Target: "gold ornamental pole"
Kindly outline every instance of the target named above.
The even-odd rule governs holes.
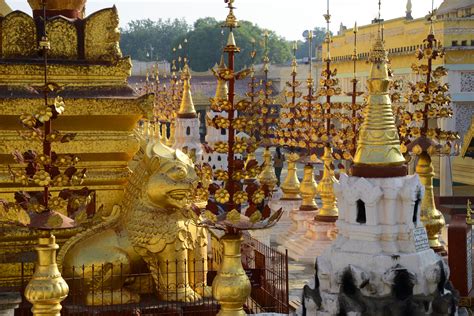
[[[416,173],[419,175],[421,183],[425,186],[425,193],[422,200],[420,217],[422,222],[426,228],[430,247],[438,252],[444,252],[444,248],[439,239],[442,228],[445,226],[445,220],[441,212],[436,208],[434,199],[433,184],[433,178],[435,174],[430,155],[425,150],[419,155],[416,167]]]
[[[317,220],[322,220],[333,219],[338,217],[338,209],[336,205],[336,198],[334,192],[334,185],[337,181],[334,175],[333,159],[332,154],[332,148],[327,145],[324,149],[324,154],[322,158],[324,165],[323,176],[321,180],[318,185],[318,189],[317,190],[321,198],[322,205],[318,214],[315,218]]]
[[[282,192],[283,190],[283,195],[282,200],[301,200],[300,189],[301,184],[298,178],[297,173],[297,166],[296,164],[299,158],[299,155],[295,153],[290,153],[288,156],[288,172],[286,177],[284,181],[281,186]]]
[[[264,167],[262,172],[259,176],[258,181],[263,185],[267,185],[272,192],[275,188],[278,182],[272,161],[272,156],[269,148],[267,146],[264,150],[263,156],[264,162]]]
[[[338,214],[338,210],[336,204],[336,197],[334,191],[334,185],[337,181],[334,175],[332,149],[330,144],[331,130],[331,107],[327,107],[324,111],[327,116],[326,123],[326,143],[324,148],[323,161],[324,163],[323,176],[319,183],[317,191],[320,195],[322,203],[319,213],[315,217],[315,221],[326,221],[333,222],[337,220]],[[327,46],[325,62],[326,63],[325,80],[324,86],[326,98],[326,103],[332,105],[331,100],[331,95],[329,91],[335,91],[332,86],[332,80],[330,45],[332,41],[329,29],[330,21],[329,4],[329,0],[328,1],[327,8],[327,12],[324,16],[327,23],[327,30],[325,40]]]
[[[250,294],[251,290],[251,284],[243,268],[241,258],[241,250],[242,236],[239,230],[233,229],[229,229],[221,239],[223,247],[223,259],[212,285],[212,290],[213,296],[219,303],[221,308],[217,316],[246,316],[243,306]],[[233,4],[234,0],[226,0],[227,6],[229,10],[226,20],[223,26],[228,28],[229,32],[227,44],[224,49],[228,56],[228,69],[233,74],[235,54],[241,50],[237,47],[233,33],[233,29],[239,26],[233,11]],[[235,169],[234,160],[234,156],[235,130],[230,123],[228,137],[228,170],[229,183],[234,183],[233,177]],[[231,107],[228,113],[228,118],[231,123],[234,118],[234,106],[235,78],[229,79],[228,94],[228,101]],[[231,184],[229,187],[229,200],[227,207],[229,212],[226,217],[229,218],[229,214],[239,212],[234,209],[236,206],[235,193],[234,189]]]
[[[213,296],[220,303],[221,308],[217,316],[243,316],[247,315],[243,309],[243,305],[246,301],[251,291],[251,284],[242,266],[241,257],[241,244],[243,239],[241,234],[226,234],[221,239],[223,247],[223,259],[218,273],[212,284]]]
[[[302,203],[299,210],[306,211],[313,211],[318,209],[315,199],[317,192],[318,186],[314,177],[314,168],[312,164],[307,164],[304,168],[304,174],[303,179],[301,183],[300,189],[300,193],[302,198]]]
[[[299,160],[300,156],[294,152],[295,148],[290,146],[290,153],[288,154],[287,165],[287,175],[280,187],[281,187],[283,194],[282,200],[301,200],[300,189],[301,184],[298,178],[297,173],[297,161]],[[290,108],[289,110],[291,114],[294,114],[296,105],[297,93],[296,88],[300,83],[296,80],[297,72],[297,62],[296,58],[297,44],[296,41],[293,45],[293,49],[292,70],[291,75],[292,79],[291,82],[287,82],[287,84],[291,85],[291,91],[285,95],[291,97],[291,101],[289,104]],[[285,133],[282,128],[281,133],[281,141],[280,145],[288,144],[285,139]],[[288,120],[292,121],[293,117]],[[290,133],[287,135],[291,135]]]
[[[39,245],[35,248],[38,254],[38,261],[35,267],[35,271],[25,290],[25,296],[28,301],[34,305],[31,310],[34,316],[59,316],[62,308],[60,303],[67,297],[69,290],[68,285],[62,277],[58,269],[56,262],[56,252],[59,247],[56,243],[54,234],[47,237],[39,238]]]

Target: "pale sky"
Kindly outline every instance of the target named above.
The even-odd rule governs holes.
[[[326,0],[236,0],[234,4],[237,8],[235,12],[237,18],[252,21],[261,27],[276,31],[280,35],[289,40],[303,39],[301,35],[303,30],[326,25],[322,15],[326,12]],[[88,0],[86,8],[87,14],[115,4],[117,6],[121,21],[121,26],[126,26],[127,22],[131,20],[149,18],[153,20],[184,17],[190,23],[201,17],[210,16],[222,21],[228,13],[223,0]],[[369,24],[377,15],[377,6],[378,0],[330,0],[331,32],[336,33],[341,22],[349,28],[353,26],[355,21],[360,25]],[[406,6],[406,0],[383,0],[381,14],[385,20],[405,16]],[[431,0],[412,0],[412,16],[416,18],[425,16],[431,9]],[[30,9],[26,0],[5,0],[14,9],[18,9],[29,13]],[[444,0],[434,0],[435,9]]]

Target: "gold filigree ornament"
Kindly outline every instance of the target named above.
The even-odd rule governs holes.
[[[260,221],[261,221],[262,217],[262,213],[258,210],[254,212],[249,218],[250,222],[252,223],[256,223]]]
[[[23,125],[27,127],[31,128],[35,126],[36,126],[36,118],[32,115],[27,113],[20,115],[20,120]]]
[[[215,195],[215,199],[218,203],[222,203],[223,204],[228,202],[230,198],[230,195],[228,191],[224,188],[219,188],[221,189],[216,190]]]
[[[216,223],[218,219],[217,216],[208,210],[207,209],[204,213],[204,217],[213,223]]]
[[[45,107],[41,110],[35,114],[35,118],[42,123],[44,123],[50,120],[53,115],[52,110],[48,105],[47,107]]]
[[[38,185],[43,186],[47,186],[50,184],[51,180],[50,174],[47,172],[43,170],[39,170],[41,171],[36,172],[34,176],[33,177],[33,182]]]
[[[226,214],[226,219],[232,223],[236,224],[237,223],[239,222],[241,218],[241,214],[236,209],[232,209],[231,211]]]
[[[237,204],[242,204],[248,201],[248,194],[246,192],[242,191],[238,191],[234,194],[233,199],[233,201]]]

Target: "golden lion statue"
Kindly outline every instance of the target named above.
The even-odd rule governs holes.
[[[85,279],[86,296],[85,301],[87,305],[108,305],[114,302],[123,304],[140,302],[139,294],[132,292],[133,280],[117,277],[117,272],[122,269],[121,274],[125,276],[138,270],[140,266],[147,265],[152,275],[160,299],[168,301],[180,301],[189,302],[212,296],[212,289],[206,285],[207,269],[207,232],[204,228],[196,226],[189,200],[198,179],[191,160],[181,151],[170,149],[159,142],[147,145],[144,155],[133,172],[125,191],[123,206],[115,206],[111,214],[101,223],[75,236],[65,244],[58,255],[58,262],[62,265],[65,278]]]

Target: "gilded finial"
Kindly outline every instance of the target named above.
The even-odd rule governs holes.
[[[227,99],[228,92],[227,83],[227,82],[216,75],[217,80],[218,80],[215,94],[214,99],[215,100],[223,99]],[[225,56],[221,55],[221,59],[217,69],[218,69],[217,73],[219,73],[227,68],[224,61],[224,57]]]
[[[369,92],[368,102],[365,119],[361,127],[357,149],[354,160],[355,165],[380,166],[397,166],[405,164],[405,159],[401,153],[400,142],[393,114],[390,97],[388,93],[389,81],[387,62],[387,54],[379,31],[377,38],[370,53],[369,61],[372,63],[369,79],[367,80]]]
[[[197,113],[194,106],[192,96],[190,85],[190,79],[191,77],[189,67],[187,63],[185,63],[182,73],[181,78],[183,82],[183,89],[181,102],[180,107],[178,113],[178,117],[183,118],[193,118],[197,117]]]
[[[229,10],[229,12],[226,18],[226,20],[223,26],[223,27],[227,27],[231,29],[234,28],[238,27],[238,23],[237,19],[234,14],[233,9],[235,9],[235,6],[234,8],[233,4],[235,0],[224,0],[225,3],[227,3],[227,7]]]

